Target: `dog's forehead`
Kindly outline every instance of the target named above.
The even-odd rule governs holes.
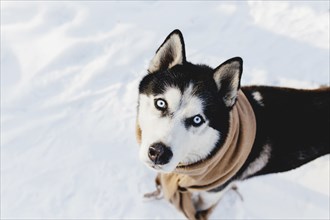
[[[203,113],[204,108],[204,104],[202,99],[196,95],[196,89],[192,83],[191,83],[182,91],[180,88],[171,86],[168,87],[167,86],[163,95],[165,100],[167,101],[169,110],[172,113],[176,113],[180,112],[180,114],[182,114],[186,116],[192,116],[194,115]]]
[[[187,64],[174,66],[174,67],[169,69],[147,74],[141,81],[139,87],[139,92],[149,95],[158,94],[163,94],[168,86],[172,86],[173,87],[180,88],[181,92],[187,88],[192,82],[194,85],[198,85],[199,91],[201,91],[201,85],[205,85],[205,87],[210,91],[216,90],[215,83],[213,79],[212,68],[202,65],[195,65],[188,63]]]

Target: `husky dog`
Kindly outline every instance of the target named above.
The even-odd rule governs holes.
[[[139,157],[148,166],[159,172],[172,173],[178,166],[198,163],[210,157],[219,151],[227,136],[230,125],[229,115],[236,103],[239,90],[243,92],[251,106],[255,115],[256,127],[256,132],[251,150],[240,169],[229,179],[224,183],[214,188],[204,191],[194,192],[192,198],[198,211],[206,210],[215,205],[219,200],[224,191],[229,188],[233,182],[265,174],[287,171],[298,167],[330,152],[330,87],[311,90],[274,87],[266,86],[255,86],[241,87],[240,83],[242,72],[242,59],[238,57],[233,58],[226,61],[214,69],[206,65],[192,64],[186,60],[185,47],[183,37],[179,30],[174,30],[165,40],[159,48],[150,63],[147,74],[140,83],[139,91],[137,121],[140,131],[140,146]]]

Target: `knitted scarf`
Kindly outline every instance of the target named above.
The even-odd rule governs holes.
[[[229,121],[229,131],[224,143],[216,153],[205,160],[192,164],[183,166],[179,166],[171,173],[159,173],[156,179],[156,184],[161,188],[166,199],[170,201],[174,206],[185,214],[187,218],[192,220],[196,219],[197,210],[192,201],[192,192],[204,191],[213,189],[225,183],[236,174],[243,165],[247,158],[252,148],[254,142],[256,131],[256,122],[253,110],[247,99],[241,90],[238,93],[237,101],[230,112]],[[141,139],[141,130],[137,123],[137,137],[139,143]],[[208,210],[204,210],[205,219],[210,214],[211,208]]]

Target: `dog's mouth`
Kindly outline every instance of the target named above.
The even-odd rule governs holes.
[[[174,171],[176,169],[184,169],[190,167],[190,166],[198,164],[199,163],[189,164],[185,163],[181,163],[177,164],[177,166],[173,169],[174,168],[170,168],[165,165],[160,165],[152,163],[147,163],[148,166],[153,169],[157,171],[158,172],[170,173]]]
[[[168,164],[161,165],[153,163],[154,162],[148,161],[147,160],[146,165],[149,167],[158,172],[162,172],[167,173],[173,172],[175,170],[176,166],[174,168],[172,165]]]
[[[178,162],[180,163],[176,166],[178,167],[190,165],[188,163]]]
[[[146,165],[156,170],[161,170],[163,166],[163,165],[156,164],[150,161],[146,161],[146,163],[145,161]]]
[[[158,170],[161,169],[162,166],[160,165],[154,164],[149,165],[154,169]]]

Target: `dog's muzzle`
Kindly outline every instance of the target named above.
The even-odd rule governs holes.
[[[162,165],[167,164],[170,160],[172,158],[173,154],[170,148],[162,143],[155,143],[149,147],[148,154],[149,159],[156,165]]]

